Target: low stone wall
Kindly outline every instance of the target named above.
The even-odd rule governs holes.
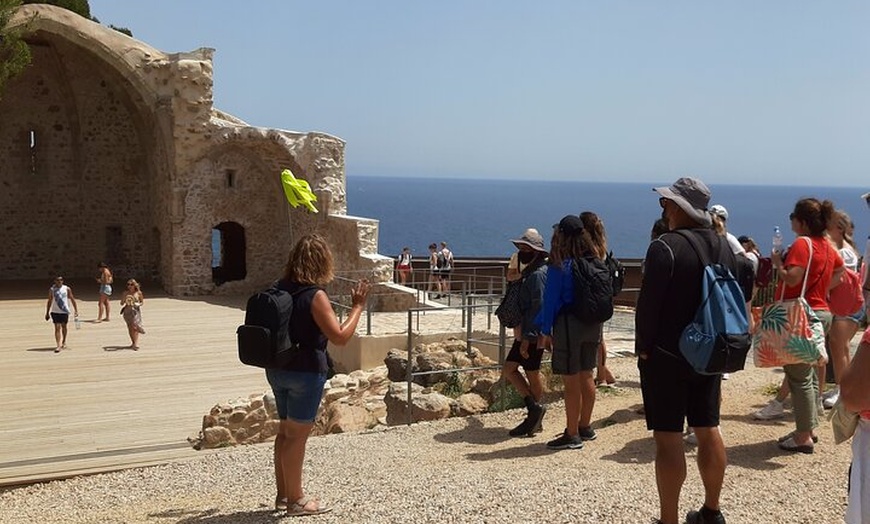
[[[412,399],[408,404],[406,375],[408,363],[407,351],[395,349],[389,352],[385,364],[366,371],[358,370],[348,374],[336,374],[326,383],[312,434],[316,435],[366,430],[384,426],[470,415],[488,411],[503,391],[513,391],[510,387],[503,390],[498,383],[500,374],[498,369],[455,370],[468,368],[496,366],[496,362],[474,347],[468,352],[464,341],[453,339],[448,341],[417,345],[412,351],[412,372],[442,371],[417,377],[412,385]],[[195,449],[214,448],[268,441],[277,434],[280,424],[273,394],[269,391],[254,393],[246,397],[216,404],[203,418],[200,433],[187,439]],[[517,407],[501,401],[500,408]]]

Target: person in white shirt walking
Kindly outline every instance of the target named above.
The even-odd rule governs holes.
[[[49,291],[46,307],[45,320],[51,319],[54,325],[54,329],[56,342],[55,353],[59,353],[62,349],[66,349],[66,343],[68,331],[67,327],[71,311],[70,306],[71,303],[74,313],[74,317],[78,318],[78,311],[77,304],[72,289],[64,284],[63,276],[57,276],[52,286]]]

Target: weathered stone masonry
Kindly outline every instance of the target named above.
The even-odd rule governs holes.
[[[0,218],[3,248],[0,252],[0,279],[46,279],[59,272],[69,277],[93,275],[96,264],[105,259],[121,278],[159,279],[169,293],[180,295],[243,292],[263,285],[279,273],[295,237],[315,229],[331,240],[340,270],[364,270],[375,276],[389,274],[390,260],[377,255],[377,221],[346,216],[344,141],[324,133],[301,133],[253,127],[212,107],[212,49],[200,49],[190,53],[168,54],[60,8],[31,4],[20,9],[12,25],[34,17],[26,39],[34,56],[30,68],[10,83],[0,99]],[[308,180],[318,197],[319,215],[288,207],[278,179],[283,167]],[[212,229],[224,230],[227,249],[223,264],[238,266],[236,279],[217,286],[212,273]]]

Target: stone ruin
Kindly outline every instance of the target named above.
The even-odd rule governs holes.
[[[413,349],[413,371],[445,371],[416,377],[412,387],[412,400],[409,408],[406,383],[407,351],[391,350],[385,360],[385,365],[369,370],[336,375],[327,381],[312,434],[317,435],[367,430],[408,423],[409,409],[412,422],[442,419],[453,416],[466,416],[487,412],[501,391],[498,369],[486,369],[455,373],[446,370],[458,368],[497,366],[495,362],[473,347],[467,353],[464,341],[452,340],[445,342],[419,345]],[[273,438],[278,430],[277,409],[271,391],[254,393],[248,397],[215,405],[203,418],[202,427],[198,434],[187,439],[196,449],[221,447],[262,442]]]
[[[93,276],[98,261],[108,262],[119,279],[134,278],[159,281],[170,295],[237,294],[260,288],[280,274],[294,239],[312,230],[322,233],[332,245],[339,271],[365,270],[375,282],[389,280],[392,261],[377,254],[377,221],[347,216],[344,141],[326,133],[259,128],[213,107],[213,49],[205,48],[183,53],[167,53],[57,6],[24,4],[16,13],[9,26],[27,28],[24,38],[32,54],[31,66],[8,84],[0,97],[0,218],[4,225],[4,248],[0,254],[0,274],[10,280],[49,279],[58,273],[70,278]],[[318,199],[318,214],[291,208],[283,195],[279,174],[286,168],[309,182]]]

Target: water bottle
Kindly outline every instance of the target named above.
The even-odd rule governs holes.
[[[772,250],[777,253],[781,253],[782,249],[782,243],[783,237],[779,226],[775,226],[774,231],[772,243]]]
[[[77,315],[74,319],[75,327],[77,330],[81,329],[81,321],[79,317]]]

